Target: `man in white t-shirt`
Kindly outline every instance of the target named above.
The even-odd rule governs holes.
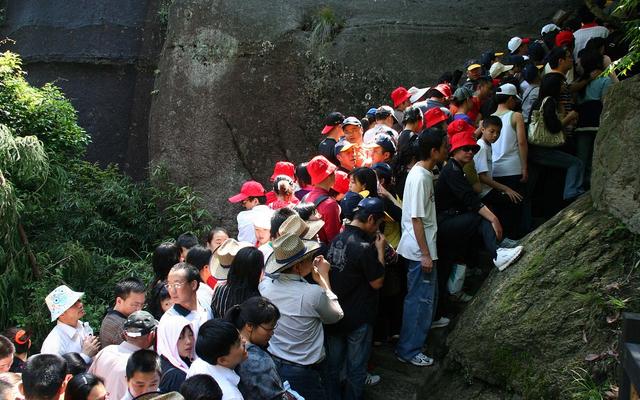
[[[394,110],[389,106],[381,106],[376,110],[375,117],[375,125],[369,129],[364,133],[363,140],[364,144],[374,144],[378,136],[383,135],[387,135],[397,144],[398,132],[391,127],[395,124]]]
[[[584,49],[589,40],[596,37],[607,38],[609,34],[609,30],[605,27],[597,24],[595,15],[584,5],[578,12],[581,23],[581,28],[575,31],[573,34],[575,41],[574,51],[573,55],[575,60],[578,60],[580,51]]]
[[[241,203],[246,210],[241,212],[237,215],[238,231],[238,241],[242,242],[255,243],[256,241],[252,212],[253,208],[259,205],[264,205],[266,202],[266,193],[263,186],[259,182],[253,181],[247,181],[242,184],[241,192],[227,199],[232,203]]]
[[[405,298],[402,324],[400,338],[396,348],[396,354],[399,360],[421,367],[433,365],[433,359],[422,353],[422,347],[430,330],[433,314],[436,308],[438,283],[436,262],[438,258],[436,244],[437,224],[432,170],[438,162],[447,160],[447,135],[439,129],[432,128],[421,133],[418,138],[421,159],[413,166],[408,175],[405,184],[402,211],[402,234],[397,250],[407,261],[408,292]]]

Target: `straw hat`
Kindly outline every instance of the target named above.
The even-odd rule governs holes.
[[[45,299],[46,304],[51,314],[51,321],[57,320],[63,313],[74,305],[84,294],[83,292],[75,292],[65,285],[61,285],[48,294]]]
[[[316,241],[301,240],[296,234],[287,233],[275,239],[272,243],[274,249],[273,252],[265,264],[265,272],[269,274],[273,274],[284,270],[297,263],[306,256],[317,251],[321,245]]]
[[[278,232],[281,235],[288,233],[296,235],[302,239],[310,240],[314,238],[319,231],[324,225],[324,220],[304,221],[299,215],[295,214],[288,217],[281,225]]]
[[[229,268],[233,261],[239,250],[243,248],[253,246],[249,243],[245,242],[239,242],[233,238],[229,238],[220,245],[213,254],[210,267],[210,270],[214,278],[218,280],[222,280],[227,279]]]

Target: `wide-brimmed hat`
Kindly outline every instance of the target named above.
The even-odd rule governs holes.
[[[57,320],[63,313],[74,305],[84,294],[84,292],[75,292],[65,285],[61,285],[56,288],[47,295],[45,299],[46,304],[51,314],[51,321]]]
[[[244,242],[239,242],[233,238],[229,238],[222,243],[215,251],[212,256],[210,268],[211,273],[214,278],[219,280],[222,279],[227,279],[229,269],[235,257],[240,249],[252,246],[250,243]]]
[[[422,97],[423,97],[430,88],[431,87],[420,88],[414,87],[410,87],[412,88],[408,89],[408,93],[412,95],[409,99],[412,104],[416,102]]]
[[[335,181],[332,189],[339,193],[344,194],[348,192],[349,188],[349,178],[346,172],[339,170],[335,170]]]
[[[405,101],[410,99],[411,95],[405,87],[400,86],[393,90],[391,94],[391,98],[395,107],[397,107]]]
[[[285,270],[299,262],[307,256],[315,252],[320,248],[320,244],[316,241],[303,240],[295,234],[288,233],[279,237],[272,242],[273,252],[266,261],[265,266],[265,273],[272,274]]]
[[[323,181],[332,174],[336,171],[337,167],[328,160],[323,156],[319,155],[310,160],[307,165],[307,170],[310,176],[312,185],[315,185]]]
[[[325,224],[323,220],[316,220],[304,221],[299,215],[295,214],[290,216],[283,222],[278,231],[281,236],[288,233],[296,235],[303,239],[309,240],[313,239],[324,225]]]
[[[285,175],[295,180],[295,166],[291,162],[285,161],[278,161],[275,166],[272,176],[270,177],[270,181],[273,182],[277,176],[281,175]]]

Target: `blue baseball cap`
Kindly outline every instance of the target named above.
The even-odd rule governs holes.
[[[366,112],[366,116],[371,118],[375,118],[375,113],[376,115],[377,108],[373,107]]]
[[[376,172],[380,174],[385,177],[391,177],[393,173],[392,174],[392,170],[391,166],[387,163],[380,162],[372,165],[371,168]]]
[[[394,143],[388,135],[384,134],[381,134],[376,137],[375,142],[375,146],[379,146],[379,147],[383,148],[384,151],[389,152],[393,154],[396,152],[396,147]]]
[[[357,211],[364,210],[368,215],[375,214],[385,214],[384,204],[382,200],[376,197],[367,197],[359,202],[355,210]]]
[[[341,212],[341,218],[345,218],[351,220],[353,219],[356,207],[358,207],[359,203],[364,199],[359,193],[351,192],[353,191],[348,191],[340,202]]]

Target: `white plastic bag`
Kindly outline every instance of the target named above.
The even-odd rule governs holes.
[[[466,274],[467,265],[459,264],[452,264],[451,270],[447,284],[447,287],[450,294],[454,295],[462,290]]]

